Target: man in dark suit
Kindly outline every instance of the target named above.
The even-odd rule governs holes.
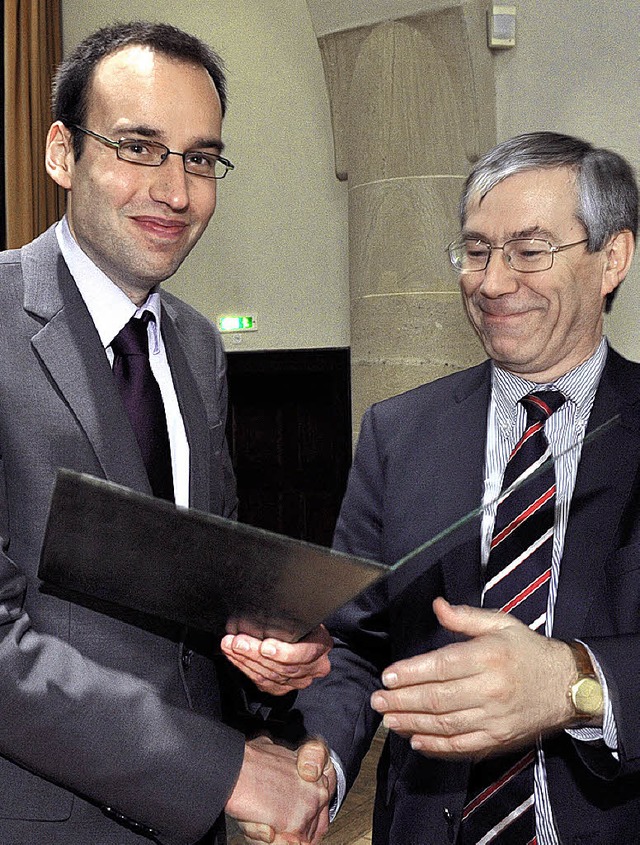
[[[215,209],[217,180],[232,166],[222,155],[221,126],[225,105],[225,80],[218,57],[198,40],[170,26],[136,23],[110,27],[87,38],[60,67],[54,88],[54,120],[46,142],[47,173],[68,193],[65,219],[26,247],[0,255],[0,521],[3,552],[0,556],[0,844],[10,845],[121,845],[149,840],[177,845],[224,842],[223,810],[243,821],[267,822],[291,841],[317,841],[326,825],[327,779],[307,784],[297,776],[294,753],[260,739],[249,742],[220,718],[241,677],[215,657],[216,644],[182,630],[97,612],[42,593],[36,575],[49,503],[58,466],[90,473],[149,494],[152,488],[139,443],[112,372],[117,336],[132,318],[140,318],[167,423],[169,494],[178,503],[232,517],[236,508],[235,486],[225,439],[226,391],[224,355],[219,335],[206,319],[158,286],[173,274],[204,231]],[[299,646],[278,645],[268,670],[279,692],[298,687],[327,671],[328,636],[320,631]],[[276,807],[265,807],[262,786],[276,783],[282,797]]]
[[[451,260],[458,271],[465,310],[491,361],[375,405],[366,413],[335,537],[339,549],[392,564],[482,504],[481,513],[350,603],[328,626],[337,639],[330,674],[299,694],[297,704],[309,734],[320,734],[340,759],[349,788],[382,716],[388,732],[378,774],[373,840],[376,845],[442,845],[446,842],[567,844],[637,842],[640,836],[640,501],[640,366],[621,358],[602,337],[603,314],[629,269],[637,230],[638,194],[632,169],[620,156],[571,137],[545,132],[520,136],[497,146],[478,162],[466,182],[461,205],[461,237],[448,247]],[[493,532],[506,502],[518,502],[550,470],[541,457],[528,481],[501,491],[504,468],[517,464],[528,448],[521,436],[534,441],[544,436],[552,453],[554,478],[535,506],[552,496],[548,525],[501,568],[491,569],[502,542],[528,524],[534,509],[527,506]],[[539,550],[549,555],[542,574],[494,605],[491,595],[537,559]],[[530,622],[518,616],[518,609],[542,595],[546,600]],[[545,405],[544,417],[530,423],[526,405]],[[530,791],[508,803],[527,777]]]

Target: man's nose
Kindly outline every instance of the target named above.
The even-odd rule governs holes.
[[[494,297],[517,291],[519,284],[518,273],[511,268],[502,249],[492,248],[487,266],[482,273],[482,280],[480,286],[480,290],[485,296]]]
[[[188,175],[184,169],[183,159],[179,156],[169,154],[159,167],[154,168],[154,176],[150,189],[150,195],[155,201],[164,203],[174,210],[184,210],[189,204],[189,190]]]

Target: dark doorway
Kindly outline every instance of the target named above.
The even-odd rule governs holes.
[[[315,349],[305,350],[230,353],[228,357],[229,411],[227,433],[238,484],[239,521],[326,546],[330,545],[351,462],[350,367],[349,349]]]

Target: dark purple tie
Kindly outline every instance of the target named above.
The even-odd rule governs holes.
[[[566,400],[560,391],[538,391],[525,396],[521,401],[528,413],[525,431],[513,450],[505,470],[497,508],[481,605],[514,615],[534,630],[545,631],[546,611],[551,573],[556,494],[555,470],[552,462],[535,476],[536,471],[552,455],[544,431],[545,422]],[[483,761],[472,767],[459,841],[460,845],[535,845],[534,769],[536,756],[535,749],[530,748]],[[533,475],[521,486],[513,486]]]
[[[147,323],[156,320],[151,312],[145,311],[141,318],[132,317],[110,344],[114,353],[113,374],[126,411],[137,439],[153,493],[157,497],[173,501],[174,495],[170,449],[165,411],[159,386],[152,372],[149,360]]]

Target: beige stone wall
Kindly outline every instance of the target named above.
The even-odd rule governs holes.
[[[432,210],[446,202],[433,186],[451,177],[459,183],[466,171],[464,162],[448,171],[410,169],[419,145],[424,156],[438,146],[436,124],[425,142],[396,101],[389,126],[394,148],[414,139],[392,158],[395,175],[379,160],[380,172],[353,177],[355,167],[367,167],[367,140],[352,165],[349,182],[338,182],[334,174],[334,136],[338,171],[347,174],[345,138],[352,109],[348,100],[334,95],[335,78],[328,90],[317,40],[320,36],[326,66],[329,32],[360,26],[332,36],[349,40],[350,50],[335,50],[329,64],[341,81],[350,80],[361,45],[373,34],[372,20],[415,14],[401,37],[392,39],[384,26],[370,42],[388,45],[376,57],[369,48],[365,81],[377,62],[384,71],[372,88],[377,101],[369,106],[356,100],[354,114],[389,103],[391,78],[420,86],[431,114],[444,107],[435,98],[444,84],[464,85],[466,101],[478,104],[455,117],[467,160],[494,142],[496,114],[499,140],[526,130],[547,128],[577,134],[618,149],[640,169],[640,98],[637,94],[639,3],[635,0],[606,5],[597,0],[518,0],[516,48],[492,54],[487,50],[483,3],[464,3],[466,16],[440,8],[438,29],[431,29],[432,9],[457,3],[449,0],[307,0],[287,0],[227,0],[213,5],[205,0],[139,0],[134,11],[126,1],[62,0],[65,50],[99,25],[134,15],[176,23],[210,40],[228,60],[232,104],[225,128],[229,156],[239,168],[221,188],[219,208],[207,235],[189,260],[174,289],[214,319],[223,310],[257,311],[263,328],[229,348],[268,349],[348,345],[350,327],[348,261],[362,266],[368,255],[348,256],[347,238],[361,237],[368,225],[382,229],[390,216],[401,217],[402,233],[376,248],[370,261],[392,275],[373,279],[372,293],[401,292],[407,321],[417,321],[438,295],[455,312],[453,280],[442,261],[441,249],[458,228],[453,216],[458,192],[452,180],[446,213]],[[409,373],[407,385],[470,360],[474,341],[467,332],[451,336],[444,318],[433,310],[433,328],[426,326],[400,357],[392,353],[403,338],[402,319],[388,325],[378,308],[376,315],[391,336],[381,364],[376,363],[377,352],[354,345],[354,355],[372,361],[362,369],[375,369],[372,386],[385,382],[387,372]],[[608,324],[611,337],[624,353],[640,360],[640,262],[636,262]],[[443,74],[424,87],[420,62],[401,72],[395,57],[422,42],[439,56]],[[378,213],[378,223],[352,220],[346,204]],[[406,199],[398,201],[390,190],[391,179],[403,180]],[[391,375],[379,394],[398,389],[402,376]],[[423,108],[412,93],[407,116]],[[366,120],[380,132],[380,110]],[[431,369],[434,348],[441,356]],[[395,260],[406,251],[406,265]],[[358,398],[354,417],[364,402]]]
[[[484,2],[466,5],[328,35],[319,40],[330,94],[338,176],[349,181],[349,254],[353,418],[356,433],[363,411],[373,402],[477,362],[484,357],[463,315],[456,277],[449,266],[444,247],[458,232],[457,200],[471,161],[495,142],[495,100],[492,60],[485,42]]]

